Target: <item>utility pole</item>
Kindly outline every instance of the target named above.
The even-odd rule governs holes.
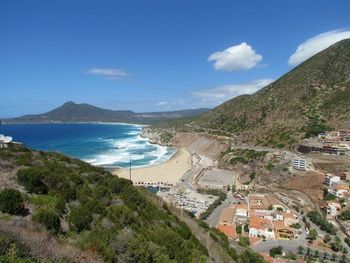
[[[131,182],[131,156],[130,154],[129,167],[129,178]]]

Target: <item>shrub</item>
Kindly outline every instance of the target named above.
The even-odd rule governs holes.
[[[249,239],[246,237],[240,237],[238,243],[240,245],[244,247],[246,247],[250,245]]]
[[[48,189],[45,183],[44,184],[44,179],[47,174],[47,171],[39,168],[29,168],[25,169],[22,169],[17,172],[17,179],[19,183],[20,184],[24,186],[29,192],[39,194],[46,194],[48,191]]]
[[[269,252],[269,255],[272,257],[276,257],[278,255],[282,255],[283,249],[283,247],[282,246],[278,246],[278,247],[271,248]]]
[[[44,225],[46,229],[53,232],[54,233],[58,233],[60,229],[60,219],[59,215],[55,212],[51,210],[48,210],[40,209],[34,214],[33,219],[33,221],[40,224]]]
[[[5,213],[14,214],[18,214],[21,209],[23,205],[23,200],[20,192],[16,190],[12,189],[4,189],[4,190],[0,192],[0,210]]]
[[[73,209],[72,210],[68,218],[68,221],[70,229],[75,231],[77,232],[81,232],[82,230],[86,230],[90,229],[90,223],[92,222],[93,218],[91,213],[84,207],[81,206]]]

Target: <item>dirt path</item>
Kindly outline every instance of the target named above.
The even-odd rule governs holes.
[[[21,220],[12,222],[0,220],[0,231],[13,237],[16,241],[20,243],[29,249],[32,257],[39,260],[43,260],[52,259],[50,260],[66,259],[73,262],[90,263],[103,263],[104,261],[90,251],[82,251],[74,246],[67,243],[61,243],[55,238],[45,233],[36,231],[32,229],[30,225],[22,219]]]

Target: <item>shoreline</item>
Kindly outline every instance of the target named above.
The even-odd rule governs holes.
[[[155,183],[160,182],[167,183],[175,185],[181,178],[185,172],[191,169],[191,154],[184,148],[179,148],[173,155],[170,159],[165,162],[160,164],[137,168],[131,169],[131,179],[134,183],[139,182]],[[129,169],[125,168],[121,168],[113,171],[112,170],[112,174],[117,176],[123,178],[129,179]]]

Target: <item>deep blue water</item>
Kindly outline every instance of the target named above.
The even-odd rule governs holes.
[[[18,124],[14,125],[2,125],[0,133],[8,136],[12,136],[15,141],[21,142],[34,149],[40,150],[60,152],[69,156],[81,159],[95,165],[114,166],[125,167],[129,165],[130,155],[131,157],[133,166],[142,166],[160,163],[170,158],[174,152],[173,148],[150,144],[147,139],[140,138],[142,126],[138,125],[120,124]]]

